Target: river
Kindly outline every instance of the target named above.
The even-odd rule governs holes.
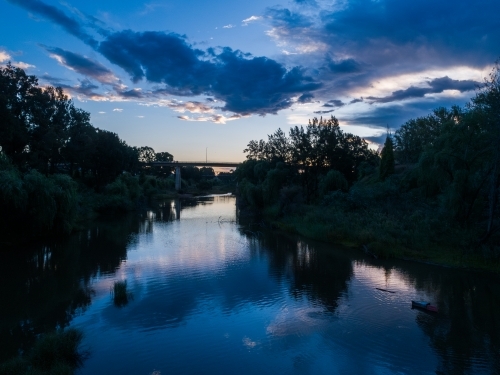
[[[214,196],[188,200],[167,201],[155,210],[114,219],[101,220],[69,238],[2,255],[5,260],[0,264],[1,284],[0,361],[30,345],[37,334],[59,327],[75,327],[84,331],[83,347],[92,353],[76,373],[80,375],[117,374],[145,375],[191,374],[500,374],[500,276],[402,261],[372,259],[360,251],[275,232],[258,223],[239,223],[234,196]],[[114,303],[113,284],[126,281],[128,299],[120,304]],[[437,306],[440,312],[433,314],[411,308],[411,300],[426,300]]]

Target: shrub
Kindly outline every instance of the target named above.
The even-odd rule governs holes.
[[[346,179],[342,173],[336,170],[332,169],[321,179],[319,189],[321,195],[325,195],[329,192],[339,190],[344,191],[344,192],[348,190],[348,183]]]

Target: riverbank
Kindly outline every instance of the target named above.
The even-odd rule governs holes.
[[[456,268],[461,268],[471,270],[484,270],[500,274],[500,264],[496,258],[478,249],[473,249],[468,241],[467,234],[450,228],[448,233],[441,233],[440,237],[431,238],[429,228],[423,225],[423,220],[418,220],[414,217],[394,217],[369,209],[361,213],[357,212],[339,212],[324,206],[309,206],[303,205],[287,215],[281,214],[277,206],[271,206],[259,212],[253,210],[253,214],[261,217],[266,226],[289,233],[298,234],[305,237],[323,242],[345,246],[357,251],[363,251],[375,258],[380,259],[391,258]]]

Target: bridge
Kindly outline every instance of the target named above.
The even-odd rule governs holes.
[[[242,162],[209,162],[207,160],[203,161],[171,161],[163,162],[165,161],[153,162],[150,163],[151,166],[168,167],[175,167],[175,188],[178,192],[181,188],[181,167],[185,166],[200,167],[232,167],[236,168]]]

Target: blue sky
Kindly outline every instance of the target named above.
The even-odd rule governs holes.
[[[496,0],[471,1],[459,0],[357,0],[227,1],[103,1],[1,0],[0,47],[0,63],[11,62],[38,76],[42,85],[61,86],[74,99],[75,105],[88,111],[95,126],[115,132],[131,146],[152,146],[157,152],[168,151],[178,160],[204,160],[206,149],[210,160],[240,161],[245,157],[242,151],[250,140],[265,138],[280,127],[286,131],[292,126],[305,125],[311,117],[336,115],[344,130],[364,137],[375,145],[383,140],[387,127],[395,130],[408,119],[423,115],[440,106],[464,105],[487,75],[500,54],[500,2]]]

